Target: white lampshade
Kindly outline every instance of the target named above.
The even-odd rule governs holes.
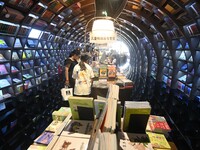
[[[104,43],[111,42],[116,40],[116,35],[115,31],[114,22],[112,20],[106,19],[98,19],[93,22],[92,31],[90,34],[90,42],[93,43]]]
[[[109,31],[114,31],[114,24],[112,20],[102,19],[97,19],[99,20],[95,20],[93,23],[92,29],[92,33],[94,31],[104,31],[102,30]]]

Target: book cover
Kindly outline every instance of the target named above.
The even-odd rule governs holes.
[[[27,58],[32,58],[32,54],[31,50],[27,50],[25,51]]]
[[[19,38],[18,37],[15,41],[14,47],[17,48],[21,48],[22,46]]]
[[[17,52],[13,52],[12,55],[12,59],[15,60],[19,60],[19,58]]]
[[[4,75],[9,73],[8,72],[4,64],[0,64],[0,75]]]
[[[123,130],[126,131],[136,133],[145,133],[146,127],[151,110],[151,107],[148,101],[125,101],[124,109],[123,126]]]
[[[32,146],[31,144],[27,150],[46,150],[47,146],[38,144],[32,144]]]
[[[86,150],[88,146],[89,139],[85,138],[69,137],[64,136],[60,136],[52,149],[53,150],[59,150],[63,149],[63,150],[65,149],[74,150],[78,149],[77,150],[79,149],[80,150]]]
[[[114,65],[108,65],[108,77],[111,78],[115,78],[116,76],[116,66]]]
[[[93,69],[94,75],[95,77],[99,77],[99,69],[100,68],[96,67],[91,68]]]
[[[99,72],[99,77],[102,78],[107,78],[107,66],[105,65],[100,65]]]
[[[32,78],[32,75],[28,74],[23,74],[23,77],[26,79]]]
[[[149,137],[151,143],[154,149],[171,149],[171,148],[168,142],[163,134],[160,134],[151,132],[147,132],[147,134]]]
[[[25,69],[29,69],[30,68],[30,64],[27,62],[22,62],[23,66]]]
[[[18,72],[19,71],[15,66],[11,66],[11,72],[14,73]]]
[[[0,39],[0,48],[7,48],[8,46],[4,39]]]
[[[69,99],[69,103],[71,110],[72,114],[72,118],[75,120],[94,120],[94,112],[93,108],[94,110],[93,98],[91,97],[84,97],[72,96],[67,99]]]
[[[104,108],[106,104],[106,101],[104,100],[99,99],[95,99],[94,102],[95,113],[96,117],[100,115],[100,114]]]
[[[45,131],[56,132],[59,128],[62,123],[62,121],[54,120],[50,123],[50,124],[45,130]]]
[[[35,143],[47,145],[51,142],[52,138],[53,140],[54,133],[45,131],[45,132],[42,133],[39,137],[34,140]]]
[[[123,132],[118,132],[117,136],[119,141],[119,146],[118,144],[119,148],[117,149],[122,150],[153,150],[152,144],[150,142],[149,138],[147,134],[139,134]]]
[[[170,132],[171,130],[171,129],[168,124],[165,118],[165,117],[162,116],[150,115],[149,118],[146,129],[146,131],[161,133],[163,133]]]
[[[66,126],[64,128],[61,134],[63,136],[79,137],[85,138],[89,138],[92,132],[93,126],[93,121],[79,120],[70,120]]]
[[[0,79],[0,88],[4,88],[5,87],[10,86],[10,84],[7,79]]]
[[[8,59],[4,59],[6,58],[2,55],[4,54],[0,54],[0,62],[8,61],[6,60]]]
[[[21,80],[17,78],[13,78],[13,82],[18,83],[23,82]]]

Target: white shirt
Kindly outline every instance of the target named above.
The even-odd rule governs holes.
[[[94,78],[94,74],[92,68],[86,63],[85,62],[86,70],[81,71],[81,69],[78,63],[77,65],[76,65],[73,70],[72,78],[76,79],[75,80],[74,94],[77,95],[89,95],[91,92],[91,78]]]

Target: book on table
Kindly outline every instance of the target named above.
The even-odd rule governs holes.
[[[83,120],[70,120],[66,125],[63,130],[61,134],[63,136],[77,137],[82,138],[90,138],[91,132],[92,134],[93,124],[94,122],[93,121]]]
[[[149,138],[147,134],[140,134],[124,132],[118,132],[117,136],[118,138],[118,149],[121,150],[153,150],[152,144],[150,142]]]
[[[69,99],[69,103],[71,110],[72,114],[72,118],[75,120],[94,120],[94,105],[93,98],[91,97],[84,97],[72,96],[67,99]]]
[[[171,129],[168,124],[164,116],[150,115],[148,121],[146,128],[146,131],[160,133],[167,133],[171,131]]]
[[[151,143],[154,149],[158,150],[159,149],[164,149],[166,150],[171,149],[171,148],[167,140],[164,135],[164,134],[150,132],[146,132],[149,137]]]
[[[39,137],[34,140],[35,143],[47,145],[50,143],[53,138],[54,134],[55,133],[51,132],[44,131]]]
[[[74,149],[86,150],[88,146],[89,139],[87,138],[70,137],[66,136],[59,136],[59,137],[52,149],[53,150],[59,150],[63,149],[76,150]]]
[[[146,127],[151,110],[151,107],[148,101],[125,101],[124,109],[123,124],[123,131],[135,133],[145,133],[146,129]]]

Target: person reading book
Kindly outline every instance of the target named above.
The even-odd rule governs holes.
[[[74,88],[75,82],[75,81],[72,77],[73,70],[75,65],[78,64],[78,61],[80,57],[80,50],[75,50],[71,52],[68,59],[66,59],[64,63],[65,65],[65,85],[69,86],[70,88]]]
[[[81,60],[74,68],[72,76],[75,80],[74,94],[78,96],[89,96],[91,92],[92,79],[94,78],[94,75],[92,67],[88,64],[89,59],[90,59],[89,55],[85,54],[84,53],[81,57]]]

